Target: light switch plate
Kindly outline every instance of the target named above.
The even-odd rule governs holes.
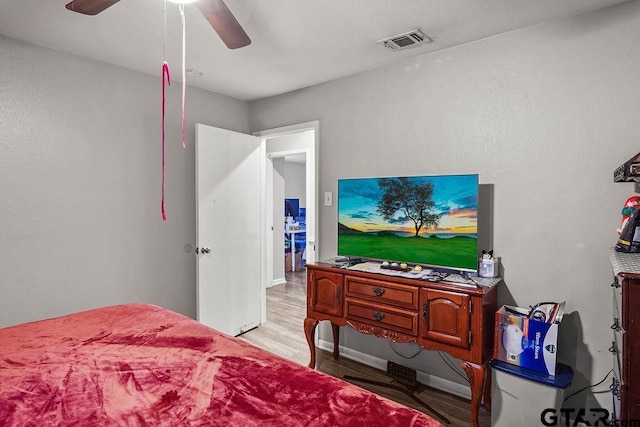
[[[325,192],[324,195],[324,206],[332,206],[332,192]]]

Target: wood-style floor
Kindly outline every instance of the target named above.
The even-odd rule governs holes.
[[[306,312],[306,269],[292,273],[286,273],[286,283],[267,289],[267,322],[259,327],[240,336],[257,346],[303,365],[309,364],[309,351],[303,329],[303,322]],[[423,401],[450,420],[450,427],[468,426],[470,419],[470,402],[462,398],[430,388],[425,387],[417,396]],[[327,374],[340,378],[346,375],[354,376],[389,383],[393,381],[384,372],[342,357],[336,361],[329,352],[318,349],[316,369]],[[349,382],[425,413],[437,419],[434,415],[403,393],[394,389],[372,385],[356,381]],[[490,414],[481,406],[479,421],[481,427],[490,427]]]

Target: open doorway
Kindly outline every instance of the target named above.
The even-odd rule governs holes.
[[[263,165],[265,188],[263,201],[266,233],[264,242],[265,280],[265,288],[286,283],[287,270],[296,270],[295,274],[302,275],[306,274],[300,263],[315,261],[317,250],[317,225],[316,154],[318,135],[318,121],[257,132],[256,135],[263,140],[264,154]],[[285,213],[285,199],[289,199],[297,205],[289,212],[288,219]],[[266,322],[267,304],[265,297],[262,323]]]
[[[291,152],[287,155],[267,153],[272,163],[273,201],[273,244],[272,248],[273,260],[273,278],[272,283],[266,285],[271,286],[285,283],[287,277],[304,273],[304,267],[307,257],[307,230],[306,157],[306,152]],[[305,134],[301,138],[307,138],[310,136]]]

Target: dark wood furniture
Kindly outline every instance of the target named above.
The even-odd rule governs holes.
[[[330,263],[307,264],[307,316],[304,322],[304,328],[311,355],[310,367],[315,368],[315,329],[320,320],[328,320],[332,324],[334,344],[333,355],[336,360],[339,356],[339,326],[348,325],[362,333],[375,335],[394,342],[414,342],[426,349],[444,351],[461,360],[471,388],[471,425],[477,427],[479,406],[483,397],[486,409],[490,410],[490,390],[488,366],[493,353],[494,322],[497,305],[497,285],[501,279],[476,279],[485,286],[478,287],[465,286],[449,281],[433,282],[335,267]]]
[[[613,317],[612,328],[614,332],[612,344],[610,350],[614,355],[613,365],[615,378],[613,388],[614,418],[621,421],[636,420],[640,419],[640,308],[640,258],[640,254],[618,253],[613,248],[609,251],[614,272],[613,295]]]

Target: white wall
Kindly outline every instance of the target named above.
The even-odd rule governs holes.
[[[285,163],[285,198],[299,199],[299,207],[306,207],[306,190],[305,186],[306,178],[306,164],[287,161]]]
[[[577,375],[568,393],[603,379],[611,367],[611,287],[612,275],[608,251],[615,242],[621,207],[635,186],[612,182],[612,171],[640,150],[640,48],[640,2],[634,1],[614,7],[526,29],[406,61],[395,65],[250,104],[250,124],[252,131],[312,120],[320,121],[319,162],[319,192],[336,191],[337,179],[348,177],[464,173],[479,173],[480,183],[493,187],[494,250],[503,260],[505,285],[499,289],[499,303],[514,302],[525,307],[541,301],[567,301],[567,314],[560,331],[559,360],[574,367]],[[394,355],[387,342],[343,328],[341,343],[359,351],[412,366],[463,384],[463,380],[445,366],[435,352],[425,352],[409,362]],[[336,255],[336,207],[320,207],[319,260]],[[610,407],[611,395],[583,392],[565,404],[576,407],[593,407],[596,399],[605,407]],[[330,340],[330,329],[324,324],[319,336]]]
[[[104,305],[137,301],[159,304],[190,316],[195,316],[195,254],[184,246],[195,244],[194,124],[198,122],[243,132],[248,131],[248,103],[189,87],[187,96],[187,150],[182,150],[180,142],[180,85],[174,85],[168,90],[167,115],[166,198],[167,222],[163,223],[160,216],[161,176],[160,77],[149,76],[6,38],[0,37],[0,253],[0,327]]]

